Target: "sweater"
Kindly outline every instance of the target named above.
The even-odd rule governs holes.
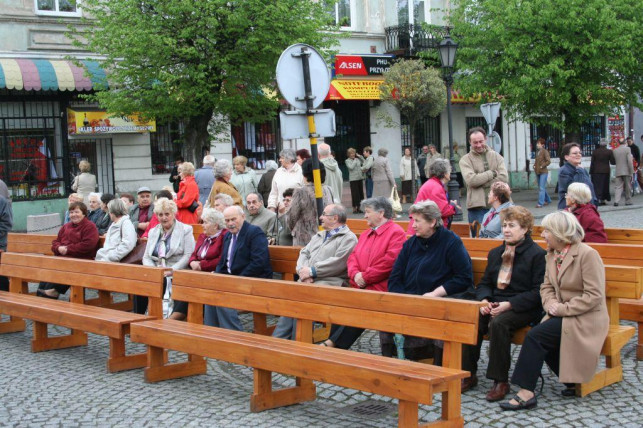
[[[345,226],[337,233],[326,240],[327,231],[319,231],[311,240],[300,252],[296,267],[297,271],[304,267],[308,267],[313,268],[315,273],[314,282],[324,284],[341,286],[348,282],[347,261],[353,249],[357,243],[357,237],[349,228]]]
[[[592,204],[578,204],[573,211],[571,211],[578,220],[585,232],[585,236],[583,242],[605,243],[609,242],[604,228],[604,224],[596,207]]]
[[[95,224],[86,217],[76,224],[71,222],[62,226],[58,233],[57,237],[52,243],[52,250],[55,256],[59,256],[86,259],[94,259],[96,254],[99,238],[98,231]],[[67,246],[67,252],[64,256],[57,250],[62,246]]]
[[[466,155],[462,157],[459,163],[461,170],[462,177],[467,186],[467,208],[487,208],[487,194],[492,184],[497,181],[508,183],[508,173],[502,156],[488,147],[486,147],[485,151],[482,155],[472,150]]]
[[[473,285],[473,277],[471,259],[460,238],[452,232],[440,226],[428,239],[414,236],[407,240],[396,260],[388,281],[388,288],[389,292],[418,295],[422,295],[443,286],[449,296],[464,291]]]
[[[268,208],[273,208],[277,209],[279,202],[281,202],[283,198],[283,192],[289,188],[297,189],[303,185],[303,177],[302,170],[299,164],[296,163],[292,165],[290,171],[283,167],[278,168],[277,171],[273,177],[271,189],[268,201]]]

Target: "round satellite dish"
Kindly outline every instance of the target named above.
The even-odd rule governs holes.
[[[301,110],[306,110],[305,92],[302,60],[301,57],[302,52],[309,52],[309,64],[311,85],[313,100],[313,108],[320,106],[326,97],[330,87],[330,71],[321,54],[311,46],[304,44],[294,44],[283,51],[278,61],[276,69],[276,78],[278,86],[282,96],[294,107]]]
[[[500,153],[502,149],[502,142],[501,138],[497,132],[493,131],[489,136],[489,144],[493,149],[495,152]]]

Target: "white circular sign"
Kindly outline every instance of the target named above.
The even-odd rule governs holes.
[[[305,91],[303,69],[301,54],[308,52],[312,96],[314,97],[312,101],[313,108],[319,107],[327,96],[330,86],[330,71],[321,54],[311,46],[304,44],[294,44],[287,48],[280,56],[276,69],[276,78],[279,89],[283,97],[293,106],[297,109],[306,110]]]

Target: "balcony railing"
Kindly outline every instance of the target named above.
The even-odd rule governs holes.
[[[388,27],[384,30],[386,39],[385,46],[387,53],[393,53],[402,56],[416,56],[420,52],[436,48],[439,43],[447,33],[446,27],[432,25],[430,26],[406,24]]]

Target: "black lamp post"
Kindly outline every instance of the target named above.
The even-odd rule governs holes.
[[[451,178],[448,185],[449,200],[453,200],[457,201],[457,205],[460,205],[460,194],[459,185],[455,177],[455,160],[453,146],[452,113],[451,112],[451,86],[453,82],[453,68],[458,44],[452,41],[447,29],[447,34],[438,46],[442,67],[444,71],[444,79],[446,84],[447,102],[448,129],[449,147],[451,170]],[[453,218],[454,222],[462,220],[462,211],[457,211]]]

